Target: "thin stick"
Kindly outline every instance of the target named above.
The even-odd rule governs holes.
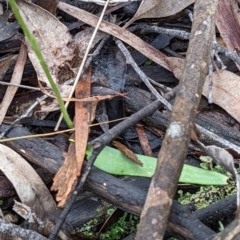
[[[162,102],[169,110],[172,110],[172,107],[170,103],[164,98],[160,95],[152,85],[149,80],[149,79],[143,71],[141,70],[133,59],[131,55],[127,49],[124,45],[120,40],[115,40],[115,41],[117,45],[124,55],[127,61],[127,63],[131,65],[138,74],[143,81],[149,89],[155,96],[158,100]]]
[[[25,85],[15,84],[16,83],[11,83],[0,81],[0,85],[9,86],[14,86],[15,87],[28,89],[32,90],[41,91],[41,89],[36,87],[33,87]]]
[[[210,55],[215,27],[215,14],[217,7],[218,0],[196,0],[194,7],[194,19],[192,27],[191,36],[188,49],[185,68],[179,85],[179,89],[176,95],[170,122],[167,130],[158,156],[158,160],[156,170],[151,182],[146,201],[142,212],[137,234],[135,240],[145,239],[153,240],[156,239],[163,239],[167,226],[170,211],[176,190],[179,178],[184,162],[189,144],[200,99],[205,79],[208,72],[208,67],[210,60]]]

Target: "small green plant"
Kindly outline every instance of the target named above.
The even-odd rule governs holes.
[[[149,59],[145,61],[145,65],[148,66],[150,66],[152,64],[152,60]]]
[[[114,224],[113,224],[109,230],[104,233],[101,234],[101,240],[120,240],[127,236],[128,235],[136,231],[137,230],[137,226],[139,219],[137,216],[130,214],[129,215],[126,211],[123,216]]]
[[[219,225],[219,231],[223,231],[224,230],[224,226],[221,221],[218,221]]]
[[[101,152],[98,156],[94,164],[98,168],[104,171],[114,175],[139,176],[150,177],[154,174],[157,162],[157,159],[152,157],[136,154],[139,160],[142,162],[143,166],[138,166],[137,164],[130,160],[118,150],[110,147],[106,146]],[[206,170],[185,164],[180,177],[179,182],[196,184],[205,185],[226,185],[229,177],[226,176],[217,172],[213,171]],[[89,147],[86,152],[87,158],[91,157],[92,149]]]

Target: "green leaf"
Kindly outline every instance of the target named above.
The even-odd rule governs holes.
[[[152,177],[156,168],[157,160],[156,158],[136,154],[139,159],[143,164],[143,168],[130,160],[118,150],[110,147],[105,147],[98,156],[95,161],[94,166],[110,174],[117,175],[137,176],[148,177]],[[206,185],[226,185],[227,183],[228,177],[219,173],[212,171],[202,169],[185,164],[180,177],[179,182],[186,183]],[[92,148],[88,148],[86,152],[87,158],[91,157]]]

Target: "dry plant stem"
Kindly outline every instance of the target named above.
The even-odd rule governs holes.
[[[184,160],[186,156],[191,134],[193,127],[198,106],[203,87],[204,81],[207,75],[215,25],[215,14],[218,0],[196,0],[194,7],[194,18],[189,46],[187,54],[185,69],[179,86],[179,90],[176,95],[172,113],[171,121],[167,130],[161,149],[159,153],[157,167],[151,183],[144,208],[141,215],[141,219],[136,238],[137,240],[154,239],[163,239],[166,229],[170,210],[176,190],[179,177],[183,166]]]
[[[12,141],[27,139],[34,138],[47,137],[56,135],[64,133],[67,133],[75,131],[75,128],[71,129],[68,129],[59,131],[51,132],[52,133],[39,134],[29,135],[16,137],[1,139],[0,138],[0,143]],[[107,123],[120,121],[125,119],[127,118],[119,118],[121,119],[112,120],[112,121],[104,122],[102,123]],[[90,126],[88,127],[98,126],[101,124],[97,123],[95,124],[88,125]]]
[[[22,76],[24,69],[25,64],[27,57],[27,51],[26,47],[24,43],[22,43],[20,49],[20,51],[18,57],[10,83],[15,84],[20,84],[21,82]],[[3,121],[9,107],[18,88],[18,87],[13,86],[9,86],[6,91],[4,97],[0,106],[0,110],[1,114],[0,115],[0,125],[1,125]]]
[[[85,53],[83,58],[79,69],[74,83],[71,91],[68,97],[68,98],[72,98],[74,92],[81,75],[89,53],[94,39],[101,23],[105,12],[109,2],[109,0],[107,0],[103,9],[100,17],[92,35]],[[54,130],[58,130],[58,129],[63,117],[63,114],[61,113],[60,117]],[[65,107],[66,108],[67,108],[70,102],[66,102]]]
[[[16,83],[11,83],[0,81],[0,85],[9,86],[14,86],[15,87],[28,89],[32,90],[41,91],[41,89],[36,87],[33,87],[25,85],[15,84]]]
[[[9,126],[5,129],[6,130],[2,132],[0,136],[0,139],[4,137],[5,135],[14,125],[15,124],[25,117],[27,117],[31,112],[39,103],[49,97],[45,95],[43,96],[34,102],[24,113],[20,116]]]
[[[137,1],[141,1],[139,0],[110,0],[109,3],[110,4],[114,4],[125,3]],[[86,2],[90,3],[88,2],[94,3],[100,5],[104,5],[105,3],[105,1],[101,0],[81,0],[82,2]]]
[[[48,239],[50,240],[54,240],[57,236],[62,226],[65,221],[67,216],[70,211],[73,204],[74,203],[77,196],[80,192],[92,168],[94,162],[97,157],[101,151],[102,151],[103,147],[99,147],[99,148],[93,150],[92,154],[88,161],[87,162],[85,169],[84,167],[84,172],[81,176],[81,178],[78,184],[68,201],[60,216],[58,221],[55,226],[51,234]]]
[[[182,30],[170,29],[160,27],[156,26],[150,26],[146,28],[146,25],[142,24],[144,25],[141,25],[141,28],[143,28],[143,30],[141,30],[141,34],[152,33],[152,32],[156,33],[160,33],[168,35],[177,37],[179,38],[188,40],[190,37],[190,33],[187,32]]]
[[[47,137],[56,135],[64,133],[68,133],[73,131],[76,129],[74,128],[72,129],[68,129],[55,132],[47,133],[43,134],[39,134],[29,135],[16,137],[8,138],[0,139],[0,143],[12,141],[27,139],[34,138]]]
[[[7,222],[2,219],[0,219],[0,232],[8,235],[11,236],[20,238],[24,240],[46,240],[48,239],[43,236],[34,231],[22,228],[17,225],[10,223]]]
[[[145,73],[141,70],[133,59],[130,53],[124,45],[120,40],[115,40],[116,43],[119,49],[121,50],[125,57],[128,64],[130,64],[138,74],[142,80],[149,89],[155,96],[158,100],[162,102],[169,110],[172,110],[172,107],[170,103],[164,98],[159,94],[149,81],[149,80]]]

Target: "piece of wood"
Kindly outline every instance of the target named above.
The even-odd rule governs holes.
[[[194,7],[194,18],[186,61],[185,69],[180,82],[179,89],[176,95],[172,113],[171,121],[166,133],[158,158],[158,164],[153,178],[150,187],[143,211],[142,210],[141,219],[137,233],[136,240],[154,239],[163,239],[167,226],[170,210],[177,186],[178,181],[186,155],[192,132],[199,102],[203,87],[205,77],[207,76],[213,37],[215,33],[215,13],[218,1],[207,0],[196,0]]]

